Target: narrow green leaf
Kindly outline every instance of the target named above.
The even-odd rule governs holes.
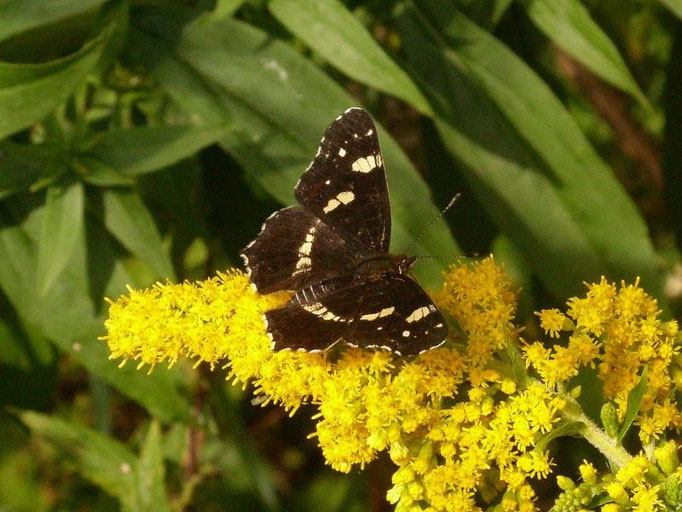
[[[77,52],[62,59],[42,64],[17,64],[0,62],[0,139],[24,128],[45,116],[67,97],[82,83],[89,72],[94,69],[101,55],[102,48],[111,30],[107,29],[95,39],[86,44]]]
[[[358,19],[350,12],[340,0],[272,0],[268,6],[273,15],[294,34],[341,71],[355,80],[402,99],[411,104],[421,112],[428,115],[433,115],[431,109],[424,97],[406,73],[388,56]],[[274,68],[276,61],[272,61],[274,70],[284,76],[287,70]]]
[[[226,126],[212,127],[200,127],[199,126],[151,126],[129,129],[118,129],[99,134],[95,140],[89,142],[83,153],[85,157],[126,175],[134,175],[152,172],[159,170],[191,156],[203,148],[218,141],[229,132]]]
[[[444,9],[440,2],[420,0],[423,10],[408,8],[399,16],[398,23],[413,76],[430,76],[424,87],[438,115],[436,125],[448,150],[463,164],[461,168],[478,198],[501,229],[522,251],[527,262],[552,293],[561,298],[579,293],[583,282],[608,275],[613,279],[634,279],[638,274],[655,294],[660,294],[661,277],[646,226],[634,205],[586,139],[571,116],[545,83],[508,48],[453,9]]]
[[[679,18],[682,19],[682,0],[659,0],[661,4],[668,8],[671,12]]]
[[[209,402],[217,425],[222,435],[226,439],[214,445],[213,458],[217,455],[219,460],[214,463],[226,470],[238,471],[240,477],[246,481],[246,489],[257,494],[265,509],[274,512],[281,510],[279,499],[274,479],[273,470],[268,461],[259,450],[257,445],[249,434],[242,418],[238,412],[239,402],[234,396],[226,393],[226,386],[213,386],[209,396]],[[225,453],[233,454],[230,458],[225,460]],[[210,461],[212,452],[206,451]]]
[[[618,442],[622,441],[635,419],[640,409],[646,391],[648,380],[648,367],[644,367],[640,380],[633,388],[628,395],[626,410],[620,430],[618,434]]]
[[[46,203],[39,246],[37,268],[37,286],[39,295],[45,295],[53,285],[66,265],[70,260],[79,238],[83,235],[84,193],[82,184],[76,180],[69,183],[52,185],[47,191]]]
[[[145,439],[137,466],[137,511],[162,512],[169,510],[165,488],[165,471],[161,446],[161,430],[158,422],[154,420],[150,424],[149,430]]]
[[[134,454],[123,445],[107,436],[90,429],[46,415],[28,411],[19,413],[20,419],[33,431],[57,447],[60,451],[74,466],[77,471],[86,478],[107,492],[123,501],[129,501],[135,494],[135,476],[137,465],[137,461]]]
[[[186,26],[179,40],[167,40],[169,20],[162,15],[139,13],[132,23],[139,29],[135,34],[138,53],[134,58],[152,67],[155,76],[176,102],[186,109],[193,121],[209,125],[232,122],[232,132],[221,143],[253,178],[282,203],[292,203],[294,185],[314,155],[324,129],[338,114],[357,103],[347,92],[298,52],[267,34],[242,22],[228,18],[217,21],[198,20]],[[379,134],[385,159],[392,204],[393,227],[392,240],[394,249],[404,248],[438,213],[425,182],[389,134],[379,125]],[[446,225],[441,218],[413,250],[417,254],[451,255],[458,252]],[[416,270],[425,283],[434,285],[442,280],[443,260],[421,260]],[[275,64],[286,74],[286,80],[271,68]],[[216,66],[215,62],[230,62],[230,66]]]
[[[643,104],[647,104],[646,98],[637,84],[616,46],[591,17],[586,7],[578,0],[520,0],[525,5],[527,14],[536,26],[552,41],[594,73],[612,85],[632,95]]]
[[[158,366],[151,375],[136,370],[133,363],[119,369],[117,363],[108,359],[109,353],[105,343],[96,338],[105,334],[103,327],[105,312],[102,293],[114,298],[124,292],[126,283],[135,284],[115,254],[108,235],[98,223],[86,219],[87,237],[80,238],[70,264],[66,266],[57,283],[46,296],[38,296],[35,284],[35,269],[44,207],[29,195],[4,200],[0,206],[0,286],[27,326],[34,327],[82,365],[146,408],[153,415],[165,421],[194,422],[189,405],[179,391],[181,375]]]
[[[559,437],[572,436],[579,434],[584,428],[584,423],[577,421],[562,421],[549,432],[543,435],[536,444],[535,450],[541,452],[545,451],[550,441]]]
[[[490,31],[495,28],[506,12],[513,3],[513,0],[454,0],[458,9],[459,9],[468,17],[482,27]]]
[[[104,4],[106,0],[51,0],[47,3],[43,0],[0,0],[0,18],[2,22],[0,26],[0,41],[4,40],[26,31],[39,27],[55,23],[70,17],[96,8]]]
[[[245,0],[217,0],[215,7],[211,15],[212,17],[219,18],[226,16],[231,16],[244,4]]]
[[[506,353],[513,373],[513,379],[517,386],[521,389],[525,388],[528,377],[525,361],[520,349],[514,342],[507,342],[505,346]]]
[[[119,240],[121,244],[148,264],[153,271],[157,273],[159,277],[174,279],[174,272],[170,258],[164,246],[151,214],[135,190],[130,188],[109,188],[102,191],[104,214],[104,222],[107,230]]]
[[[0,199],[4,198],[25,190],[39,180],[50,180],[67,170],[66,155],[62,149],[48,144],[31,145],[17,144],[8,140],[0,141]]]
[[[104,187],[125,186],[129,187],[135,185],[135,177],[126,175],[97,160],[91,159],[82,155],[72,161],[72,165],[78,169],[81,173],[84,181],[95,186]]]

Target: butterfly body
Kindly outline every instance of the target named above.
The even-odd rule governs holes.
[[[382,157],[374,123],[364,110],[353,108],[340,115],[328,128],[315,158],[296,185],[295,194],[302,206],[289,207],[277,212],[267,219],[259,236],[244,249],[242,256],[253,284],[260,293],[268,293],[280,290],[296,291],[286,306],[266,312],[264,319],[275,349],[288,348],[311,351],[325,350],[342,339],[349,345],[365,347],[382,347],[404,355],[417,354],[444,343],[448,332],[444,319],[429,297],[408,273],[415,257],[389,254],[390,230],[390,205]]]

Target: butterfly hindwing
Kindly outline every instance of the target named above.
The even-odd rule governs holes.
[[[384,347],[404,355],[415,355],[443,343],[447,337],[448,330],[444,319],[429,297],[415,281],[403,274],[393,274],[359,283],[348,282],[344,285],[327,287],[327,294],[319,287],[324,283],[313,285],[305,294],[303,289],[284,307],[266,313],[268,331],[272,336],[275,349],[289,348],[317,350],[326,348],[342,338],[349,344],[362,347]]]
[[[389,247],[391,227],[390,206],[384,166],[375,125],[368,113],[361,109],[353,108],[341,115],[327,128],[315,158],[296,185],[295,194],[300,203],[325,222],[347,240],[355,240],[370,251],[386,253]]]
[[[384,167],[375,126],[369,113],[354,107],[338,117],[326,130],[315,158],[295,187],[295,194],[302,207],[291,207],[278,211],[266,220],[258,237],[245,248],[242,255],[252,282],[261,294],[288,289],[296,292],[286,306],[265,312],[264,319],[275,349],[326,350],[340,340],[359,347],[383,347],[404,355],[415,355],[442,344],[449,334],[446,322],[427,294],[407,273],[414,258],[388,255],[391,227],[389,198]]]
[[[289,207],[275,213],[265,221],[260,235],[243,250],[242,256],[251,280],[261,294],[282,290],[294,290],[302,288],[313,282],[322,280],[336,273],[341,269],[346,267],[357,258],[357,248],[342,238],[308,210],[298,207]]]

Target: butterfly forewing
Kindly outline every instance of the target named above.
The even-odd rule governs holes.
[[[309,211],[299,207],[289,207],[277,212],[265,221],[260,235],[244,249],[242,256],[251,280],[261,294],[282,290],[295,290],[337,274],[339,270],[348,266],[358,257],[358,249],[351,242],[347,242]]]
[[[372,252],[387,252],[389,247],[391,226],[389,198],[382,156],[375,125],[368,113],[361,109],[353,108],[338,117],[328,128],[321,142],[317,155],[296,186],[295,193],[298,201],[328,224],[347,240],[355,240]]]
[[[275,213],[265,222],[259,236],[242,253],[253,284],[261,294],[290,289],[296,292],[284,307],[268,311],[264,316],[274,349],[325,350],[341,339],[355,346],[388,348],[404,355],[417,354],[444,343],[448,332],[444,319],[423,289],[406,274],[410,259],[388,255],[391,227],[389,198],[384,167],[375,126],[368,113],[355,107],[341,115],[328,127],[315,158],[296,186],[295,195],[303,207],[289,207]]]
[[[392,274],[358,283],[350,282],[332,287],[330,292],[325,294],[319,284],[310,287],[306,294],[299,293],[284,307],[266,313],[268,329],[272,335],[275,348],[299,348],[314,350],[329,346],[341,338],[350,344],[362,347],[384,347],[404,355],[415,355],[443,343],[447,337],[448,329],[441,314],[428,296],[414,280],[402,274]]]

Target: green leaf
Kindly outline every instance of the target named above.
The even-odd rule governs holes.
[[[671,12],[679,18],[682,19],[682,0],[659,0],[661,4],[668,8]]]
[[[189,157],[205,147],[216,142],[225,136],[228,130],[226,126],[210,127],[200,127],[199,126],[151,126],[129,129],[120,129],[104,132],[88,143],[83,153],[85,157],[126,175],[137,175],[156,171]]]
[[[430,106],[409,77],[384,51],[361,23],[345,6],[340,0],[273,0],[267,4],[271,12],[282,24],[335,67],[355,80],[402,99],[411,104],[421,112],[429,116],[433,115]],[[283,75],[287,73],[285,69],[275,67],[276,61],[272,61],[272,69]]]
[[[632,389],[628,395],[626,410],[620,430],[618,434],[618,442],[622,441],[636,417],[642,404],[646,391],[648,380],[648,367],[644,367],[640,380]]]
[[[82,175],[82,179],[88,183],[100,187],[126,186],[129,187],[135,185],[135,180],[134,176],[126,175],[117,170],[112,168],[101,162],[81,155],[71,163]]]
[[[240,479],[244,479],[246,484],[244,488],[257,494],[265,509],[274,512],[281,510],[272,467],[250,435],[242,417],[238,412],[242,397],[225,392],[229,389],[224,385],[220,386],[216,385],[211,388],[209,396],[209,403],[216,423],[222,435],[226,440],[215,444],[212,450],[207,450],[208,459],[217,458],[216,464],[224,470],[238,473]],[[225,457],[226,453],[232,456]]]
[[[586,139],[570,115],[544,82],[524,63],[506,47],[455,10],[444,10],[441,3],[421,0],[425,13],[408,7],[399,17],[398,23],[413,76],[430,76],[424,87],[438,115],[436,125],[449,152],[463,164],[461,168],[473,192],[500,228],[522,251],[526,260],[548,289],[557,297],[564,298],[581,292],[584,280],[598,280],[601,275],[632,280],[638,275],[656,295],[661,293],[661,276],[646,225],[634,205]]]
[[[39,295],[45,295],[53,285],[66,265],[70,260],[79,238],[83,235],[84,193],[82,184],[76,180],[69,183],[53,185],[47,191],[45,210],[38,249],[37,276],[37,286]]]
[[[78,51],[64,58],[42,64],[17,64],[0,62],[0,139],[20,130],[41,119],[54,109],[60,102],[67,98],[94,68],[100,58],[102,49],[111,30],[106,29],[95,39],[86,44]]]
[[[215,7],[211,15],[213,17],[218,18],[226,16],[231,16],[244,4],[245,0],[217,0]]]
[[[146,262],[159,277],[173,279],[175,274],[169,257],[151,214],[135,190],[130,188],[109,188],[102,191],[105,226],[121,243],[126,248]]]
[[[0,200],[27,189],[36,182],[52,179],[67,170],[66,153],[62,149],[52,145],[46,144],[33,145],[17,144],[8,140],[0,141]]]
[[[617,411],[615,406],[612,402],[608,401],[601,407],[600,415],[605,432],[611,437],[615,438],[618,434],[619,428],[619,423]]]
[[[158,421],[152,421],[145,439],[137,466],[137,511],[162,512],[169,510],[165,488],[165,471],[161,447],[161,431]]]
[[[160,13],[150,15],[139,13],[133,20],[137,45],[135,59],[153,67],[153,72],[160,84],[189,114],[193,121],[207,125],[232,123],[231,134],[220,143],[240,164],[251,178],[284,204],[293,203],[293,186],[314,155],[325,128],[338,114],[357,103],[348,93],[298,52],[267,34],[242,22],[228,18],[213,22],[202,18],[188,25],[178,41],[166,40],[171,22]],[[391,194],[393,223],[392,239],[394,248],[404,247],[439,213],[425,182],[396,143],[382,127],[378,126]],[[457,249],[444,221],[439,219],[414,249],[416,254],[445,256],[457,253]],[[421,260],[416,271],[428,285],[440,283],[443,260]],[[286,74],[286,79],[273,70],[273,62]],[[230,62],[230,66],[216,66],[216,62]]]
[[[612,85],[630,94],[643,104],[647,104],[647,100],[628,69],[616,46],[591,17],[586,7],[578,0],[520,0],[525,5],[527,14],[536,26],[552,41],[594,73]]]
[[[117,260],[107,234],[99,224],[86,219],[86,237],[80,238],[70,264],[66,266],[54,287],[44,296],[38,295],[35,284],[35,270],[44,206],[38,204],[30,195],[4,200],[0,206],[0,286],[25,323],[36,328],[60,348],[93,373],[141,404],[155,416],[167,421],[194,422],[188,403],[179,391],[180,372],[172,372],[160,366],[150,375],[135,370],[134,363],[121,368],[108,358],[109,354],[106,344],[96,338],[104,334],[104,317],[102,293],[115,297],[125,292],[125,283],[134,284],[121,263]]]
[[[30,429],[57,447],[60,451],[74,466],[77,471],[86,478],[122,501],[127,501],[136,495],[135,480],[137,461],[134,454],[123,445],[107,436],[87,428],[52,417],[34,412],[20,412],[19,417]]]
[[[513,375],[513,379],[519,389],[524,389],[527,384],[528,375],[524,358],[522,353],[518,346],[514,343],[509,341],[505,345],[505,349]]]
[[[458,9],[459,9],[468,17],[482,27],[490,31],[495,28],[514,1],[512,0],[454,0]]]
[[[562,421],[549,432],[543,435],[536,444],[535,450],[541,452],[545,451],[550,441],[559,437],[572,436],[579,434],[584,428],[585,424],[579,421]]]
[[[96,8],[104,4],[106,0],[51,0],[47,2],[43,0],[0,0],[0,18],[2,22],[0,26],[0,42],[16,35],[38,27],[53,24],[67,18]]]

